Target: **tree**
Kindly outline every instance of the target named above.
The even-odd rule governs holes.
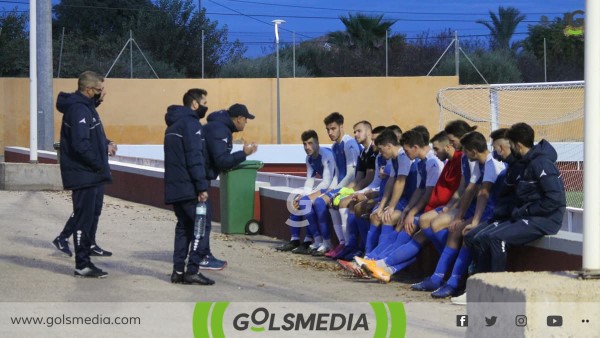
[[[479,50],[474,53],[470,54],[469,57],[477,68],[485,78],[488,83],[518,83],[522,81],[522,76],[512,52],[508,50],[503,50],[489,51]],[[462,57],[460,60],[460,84],[484,84],[485,82],[466,58]],[[453,59],[447,58],[441,63],[439,72],[443,74],[454,74],[455,64]]]
[[[346,17],[340,16],[340,19],[346,28],[345,32],[340,31],[329,33],[329,42],[339,47],[343,47],[356,48],[362,50],[370,50],[382,48],[385,44],[386,33],[396,21],[383,20],[383,15],[372,16],[359,13],[355,15],[351,14]]]
[[[205,45],[204,56],[206,77],[215,76],[221,66],[229,60],[241,57],[246,50],[239,41],[229,42],[227,38],[227,27],[218,28],[218,21],[212,21],[207,18],[205,10],[198,12],[191,0],[157,0],[153,2],[149,0],[62,0],[54,9],[55,16],[54,25],[55,40],[58,41],[62,27],[66,27],[66,33],[61,71],[61,76],[76,76],[84,69],[92,69],[102,73],[106,73],[129,38],[129,30],[133,32],[133,37],[160,77],[200,77],[202,70],[201,39],[202,29],[205,33]],[[134,48],[134,77],[155,77],[139,52]],[[130,77],[128,55],[120,58],[111,72],[110,77]],[[54,53],[57,62],[59,53]]]
[[[28,44],[28,37],[26,30],[28,20],[26,13],[19,14],[16,10],[5,13],[0,16],[0,27],[1,31],[0,38],[0,69],[0,76],[14,77],[23,76],[27,76],[29,71],[28,56],[29,51]]]
[[[525,19],[525,15],[520,14],[519,10],[513,7],[506,8],[499,6],[497,15],[490,10],[489,15],[492,23],[478,19],[477,23],[485,25],[489,29],[491,34],[490,41],[490,45],[492,49],[503,49],[510,50],[510,41],[519,23]]]
[[[544,38],[546,39],[548,80],[555,81],[583,80],[584,67],[584,40],[577,36],[565,36],[564,31],[567,25],[564,19],[560,18],[556,18],[552,21],[544,20],[541,24],[529,26],[527,36],[522,42],[524,51],[535,56],[539,65],[543,66],[544,52]],[[543,74],[542,77],[539,81],[543,80]]]

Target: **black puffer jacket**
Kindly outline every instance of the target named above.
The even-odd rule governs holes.
[[[181,201],[196,199],[199,193],[208,190],[209,182],[206,177],[207,159],[207,153],[203,130],[196,112],[187,107],[174,105],[169,107],[165,116],[167,127],[164,140],[164,159],[165,173],[164,177],[165,187],[165,203],[170,204]]]
[[[566,207],[566,200],[565,187],[556,164],[557,156],[556,150],[545,139],[536,144],[522,159],[525,166],[517,185],[516,192],[519,203],[517,207],[513,211],[512,216],[516,219],[524,219],[541,229],[547,234],[556,234],[561,227],[564,214]]]
[[[58,96],[56,106],[63,115],[61,127],[60,148],[60,163],[61,173],[64,189],[73,190],[105,184],[112,181],[110,169],[108,162],[108,142],[99,116],[95,108],[94,101],[79,92],[71,93],[60,92]]]
[[[215,171],[221,172],[235,167],[242,162],[246,160],[246,154],[242,151],[231,153],[232,147],[232,133],[238,131],[227,112],[223,110],[211,113],[207,119],[208,123],[204,127],[208,149],[212,163],[215,167]]]

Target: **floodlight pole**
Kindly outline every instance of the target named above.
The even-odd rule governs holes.
[[[276,97],[277,103],[277,144],[281,144],[281,136],[280,113],[280,86],[279,63],[279,37],[278,26],[286,21],[277,19],[272,21],[274,24],[275,35],[276,41],[276,89],[277,95],[276,93],[277,99]]]

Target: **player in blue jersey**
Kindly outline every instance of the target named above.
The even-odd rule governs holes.
[[[392,131],[386,130],[375,141],[380,152],[391,164],[390,178],[387,183],[379,205],[372,211],[370,219],[371,225],[367,235],[365,252],[365,257],[368,257],[370,252],[380,244],[385,247],[395,241],[396,237],[394,233],[394,228],[403,210],[408,203],[413,192],[415,191],[417,183],[417,163],[410,160],[400,145],[395,135]]]
[[[334,142],[332,149],[335,162],[335,175],[333,180],[335,187],[317,198],[313,204],[313,209],[315,213],[314,222],[309,219],[309,226],[312,233],[320,232],[320,236],[315,236],[314,242],[311,246],[313,255],[323,255],[332,248],[330,236],[330,229],[331,217],[328,209],[328,205],[335,195],[344,187],[354,180],[357,160],[361,149],[359,145],[354,138],[343,133],[344,118],[340,113],[334,112],[329,115],[323,120],[329,137]]]
[[[325,254],[325,257],[334,258],[344,250],[349,235],[347,231],[347,221],[349,214],[349,207],[355,206],[351,196],[355,190],[360,190],[366,187],[373,179],[375,175],[375,162],[377,154],[372,135],[372,127],[369,122],[364,120],[357,123],[353,126],[354,136],[357,142],[362,148],[357,163],[354,180],[344,187],[340,191],[334,198],[329,210],[332,219],[333,227],[339,240],[339,245]]]
[[[308,228],[301,247],[300,240],[300,229],[307,226],[307,219],[314,217],[312,206],[313,201],[320,195],[322,191],[327,191],[332,184],[335,171],[335,164],[332,151],[328,148],[319,146],[318,134],[313,130],[308,130],[302,133],[301,138],[306,155],[306,169],[307,167],[306,179],[302,194],[298,194],[294,199],[293,204],[293,211],[289,219],[286,223],[291,227],[291,241],[275,249],[281,251],[293,251],[296,249],[295,253],[306,253],[313,240],[313,235]],[[321,182],[314,188],[314,183],[317,176],[321,178]]]

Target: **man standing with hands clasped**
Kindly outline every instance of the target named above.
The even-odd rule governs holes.
[[[206,91],[202,89],[190,89],[183,95],[183,106],[173,105],[168,107],[165,119],[167,126],[164,139],[165,169],[165,202],[172,205],[178,221],[175,230],[173,261],[172,283],[211,285],[215,282],[199,273],[199,266],[203,258],[203,243],[207,241],[209,235],[206,231],[203,236],[194,236],[202,232],[195,231],[195,213],[198,202],[208,202],[208,190],[210,185],[208,156],[202,127],[199,120],[205,116],[207,109]],[[186,257],[188,270],[184,272]],[[208,224],[211,218],[207,217]]]

